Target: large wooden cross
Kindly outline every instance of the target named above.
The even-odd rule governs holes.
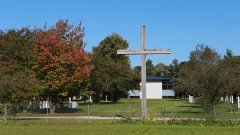
[[[169,49],[146,49],[146,44],[145,37],[146,29],[145,25],[143,25],[141,31],[141,40],[142,46],[141,50],[126,50],[128,49],[121,50],[117,50],[117,54],[135,55],[142,55],[141,75],[141,85],[142,103],[142,119],[146,119],[147,117],[147,111],[146,94],[146,55],[149,54],[170,54],[171,52],[171,50]]]

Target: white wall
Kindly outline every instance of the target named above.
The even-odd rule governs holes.
[[[147,82],[146,85],[146,93],[147,99],[162,99],[162,82]],[[140,91],[140,99],[142,98],[141,89]],[[141,82],[140,85],[141,87]]]
[[[170,97],[174,97],[175,95],[175,91],[171,90],[162,90],[162,96]]]

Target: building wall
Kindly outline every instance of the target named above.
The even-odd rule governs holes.
[[[147,82],[146,85],[146,93],[147,99],[162,99],[162,82]],[[140,91],[140,99],[142,98],[141,89]]]
[[[130,97],[138,97],[139,99],[140,95],[140,90],[130,90],[128,93]]]
[[[175,97],[175,91],[173,90],[162,90],[162,96],[165,97]]]

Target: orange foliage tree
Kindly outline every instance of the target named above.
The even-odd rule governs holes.
[[[62,103],[60,102],[66,97],[70,96],[71,91],[77,90],[89,75],[93,68],[93,67],[90,63],[91,58],[89,53],[84,50],[86,44],[83,40],[84,34],[84,28],[81,27],[81,24],[75,27],[68,24],[68,20],[59,20],[55,25],[49,28],[45,25],[43,29],[36,29],[37,35],[34,51],[36,62],[34,69],[36,72],[38,78],[43,81],[44,85],[44,89],[42,93],[43,97],[48,97],[50,101],[50,106],[53,111],[58,103]]]

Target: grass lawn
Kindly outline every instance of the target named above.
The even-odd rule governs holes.
[[[210,114],[205,113],[202,109],[200,105],[196,104],[189,104],[187,100],[177,99],[163,99],[159,100],[147,100],[148,113],[148,117],[150,118],[159,117],[171,117],[175,118],[179,117],[192,118],[204,118],[209,116]],[[123,99],[118,102],[119,103],[113,104],[109,102],[101,102],[103,103],[89,105],[89,112],[91,116],[111,116],[136,117],[140,117],[141,115],[141,100],[139,99]],[[238,111],[232,111],[230,105],[218,105],[216,108],[216,118],[225,119],[240,119],[240,112]],[[67,116],[71,115],[82,116],[87,116],[88,114],[88,105],[83,103],[79,103],[78,109],[74,110],[70,110],[68,109],[60,111],[62,112],[50,114],[55,116],[58,115],[63,115]],[[23,113],[18,113],[17,116],[34,116],[32,115],[39,116],[46,116],[46,114],[44,113],[36,113],[27,112]]]
[[[89,122],[85,120],[57,120],[51,119],[47,125],[45,120],[21,120],[9,121],[5,126],[2,121],[0,124],[0,135],[125,135],[129,134],[136,135],[160,135],[158,134],[165,135],[239,135],[239,131],[240,127],[239,125],[235,126],[221,126],[215,125],[209,126],[205,126],[201,124],[189,125],[179,125],[157,124],[131,123],[122,121],[96,120],[90,120]]]

